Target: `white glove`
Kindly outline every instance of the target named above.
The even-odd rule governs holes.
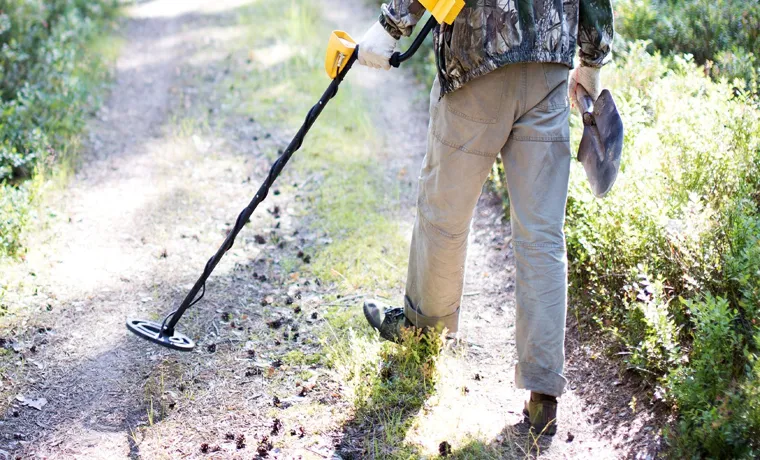
[[[579,66],[570,72],[568,84],[568,95],[574,107],[579,107],[578,100],[578,86],[582,87],[595,102],[602,89],[600,75],[600,68],[585,66]]]
[[[359,44],[359,49],[358,62],[365,66],[387,70],[391,67],[389,61],[395,49],[398,40],[391,36],[379,22],[376,22],[365,34]]]

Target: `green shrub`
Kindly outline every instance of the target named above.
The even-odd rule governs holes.
[[[5,254],[15,254],[20,248],[21,234],[28,220],[29,196],[28,188],[24,186],[20,187],[0,186],[0,255]]]
[[[678,367],[669,374],[666,381],[680,414],[677,436],[673,436],[678,457],[746,458],[757,455],[760,450],[760,404],[757,398],[760,393],[760,365],[756,355],[744,348],[743,340],[736,327],[739,312],[732,310],[727,299],[707,295],[702,299],[684,302],[691,312],[693,328],[693,345],[689,363]],[[745,359],[737,359],[736,354],[744,350],[747,365],[740,365]]]
[[[665,372],[680,359],[680,350],[678,336],[679,328],[676,324],[670,312],[670,297],[666,294],[663,279],[652,281],[643,266],[638,266],[637,281],[628,286],[624,287],[625,295],[623,300],[626,310],[626,315],[623,321],[623,329],[626,333],[621,336],[631,353],[629,361],[637,369],[645,369],[658,372]]]
[[[96,104],[97,84],[103,80],[105,70],[100,54],[86,52],[88,43],[104,29],[105,21],[116,12],[117,0],[1,0],[0,5],[0,135],[0,229],[0,255],[14,253],[19,247],[18,239],[24,222],[28,201],[21,198],[26,194],[20,189],[15,189],[22,180],[31,177],[40,161],[47,158],[54,158],[65,149],[68,139],[82,129],[88,111]]]
[[[623,162],[617,183],[606,200],[592,197],[582,168],[573,168],[568,203],[567,241],[570,262],[571,294],[588,314],[619,339],[631,366],[661,384],[679,416],[678,431],[671,437],[680,457],[760,455],[756,440],[760,424],[756,399],[760,378],[757,372],[758,307],[760,300],[760,214],[759,205],[760,117],[755,97],[740,92],[724,81],[713,81],[690,59],[679,57],[664,58],[646,51],[647,43],[636,42],[620,50],[615,62],[604,70],[605,83],[614,93],[626,127]],[[574,136],[580,133],[579,120],[573,116]]]
[[[734,304],[738,306],[743,324],[754,327],[760,327],[760,218],[751,212],[757,207],[757,202],[746,200],[739,203],[729,221],[729,236],[731,243],[730,251],[726,259],[725,271],[728,282],[727,292],[731,295]],[[759,172],[755,168],[754,173]],[[747,180],[748,184],[753,181]]]
[[[709,61],[716,63],[706,69],[714,76],[738,77],[748,80],[756,78],[760,64],[760,57],[755,54],[760,47],[760,3],[736,0],[621,0],[614,3],[614,7],[617,17],[616,30],[628,40],[650,40],[651,51],[658,50],[667,55],[690,53],[700,65]]]
[[[32,173],[36,162],[58,147],[61,141],[81,128],[91,92],[88,84],[94,62],[83,52],[84,46],[98,31],[98,21],[110,14],[114,7],[112,0],[91,1],[77,0],[27,1],[13,0],[2,2],[0,17],[0,39],[4,45],[0,49],[0,95],[2,99],[0,109],[0,181],[17,177],[27,177]]]

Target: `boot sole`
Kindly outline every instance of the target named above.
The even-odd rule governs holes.
[[[372,322],[371,316],[370,315],[365,304],[362,308],[365,318],[371,327],[376,330],[379,330],[379,328],[375,326]]]

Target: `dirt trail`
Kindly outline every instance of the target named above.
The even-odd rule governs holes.
[[[85,161],[67,191],[50,205],[58,216],[37,237],[18,272],[33,272],[34,292],[15,300],[36,312],[19,330],[26,331],[17,348],[23,359],[2,372],[8,394],[47,399],[41,412],[12,401],[0,425],[0,452],[40,458],[152,458],[203,457],[199,446],[208,442],[215,458],[250,457],[265,440],[260,435],[285,436],[272,426],[274,409],[288,409],[280,416],[288,433],[273,452],[274,458],[338,458],[335,451],[350,404],[340,396],[341,384],[329,370],[315,365],[306,378],[287,371],[276,374],[283,351],[319,347],[309,329],[321,321],[320,295],[330,289],[308,279],[300,282],[297,296],[290,278],[278,268],[280,260],[296,251],[297,214],[274,211],[275,207],[305,211],[301,191],[273,195],[259,211],[215,273],[202,308],[188,316],[186,332],[203,338],[196,352],[180,356],[129,337],[123,325],[125,317],[155,317],[181,298],[249,198],[268,163],[267,155],[290,139],[283,133],[269,132],[252,120],[225,113],[214,88],[235,63],[226,52],[244,34],[237,22],[239,8],[252,2],[243,0],[191,1],[154,0],[131,7],[124,31],[126,42],[117,66],[117,77],[109,100],[90,125]],[[511,442],[525,395],[513,387],[514,268],[507,224],[502,222],[500,201],[492,194],[485,194],[476,212],[468,270],[462,335],[469,345],[454,361],[460,368],[448,378],[451,388],[467,389],[458,398],[432,408],[427,417],[446,417],[448,431],[464,430],[493,443]],[[375,124],[386,145],[379,155],[395,177],[403,169],[415,175],[424,154],[427,102],[408,95],[421,92],[406,72],[382,73],[358,68],[352,75],[376,105]],[[631,455],[635,445],[617,433],[603,433],[600,426],[609,410],[589,407],[575,391],[582,377],[572,362],[583,355],[571,353],[571,391],[563,398],[560,435],[539,450],[550,457],[609,458]],[[373,20],[374,12],[351,1],[323,1],[340,7],[329,8],[328,21],[348,25],[356,37]],[[399,214],[408,229],[414,219],[414,187],[402,187]],[[435,452],[447,433],[419,430],[408,437]],[[635,431],[647,421],[628,414],[619,418]],[[298,297],[298,308],[271,304],[271,299],[291,298]],[[303,183],[307,180],[287,171],[280,182]],[[226,438],[226,434],[250,433],[244,443]],[[282,318],[282,326],[267,325],[273,316]],[[294,394],[296,384],[315,389]],[[399,125],[398,112],[408,114]]]
[[[231,2],[204,9],[199,2],[156,1],[133,7],[125,27],[126,43],[117,65],[117,77],[109,100],[90,125],[86,160],[66,192],[50,205],[60,213],[57,220],[32,244],[23,269],[34,271],[40,292],[27,299],[32,307],[50,311],[34,319],[42,328],[20,345],[27,360],[23,373],[28,379],[22,394],[48,400],[41,412],[13,408],[0,427],[2,448],[49,458],[112,458],[129,456],[134,446],[130,431],[146,418],[144,403],[145,381],[166,353],[125,336],[124,319],[131,316],[149,316],[154,311],[165,311],[219,239],[211,225],[217,226],[234,213],[227,207],[205,201],[203,195],[230,177],[231,162],[197,156],[214,148],[213,141],[193,137],[191,145],[173,133],[171,117],[178,117],[178,110],[189,108],[190,97],[177,85],[190,53],[202,39],[191,25],[200,21],[201,13],[212,16],[243,2]],[[217,190],[216,198],[229,203],[236,190]],[[210,225],[195,228],[183,226],[197,220]]]

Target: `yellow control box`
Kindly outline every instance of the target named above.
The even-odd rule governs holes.
[[[419,0],[422,5],[426,8],[439,23],[443,23],[452,24],[465,5],[465,0]]]
[[[345,66],[356,49],[356,42],[349,34],[343,31],[333,31],[330,37],[325,62],[325,69],[328,75],[331,79],[335,79]]]

